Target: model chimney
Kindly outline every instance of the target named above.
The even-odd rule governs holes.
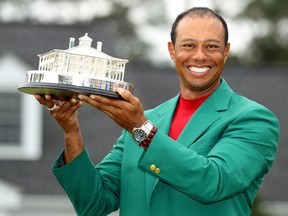
[[[97,49],[96,47],[97,51],[101,52],[102,50],[102,43],[103,42],[99,41],[97,43]]]

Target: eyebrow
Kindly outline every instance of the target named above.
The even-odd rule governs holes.
[[[180,41],[180,43],[193,42],[197,42],[199,41],[194,39],[188,38],[184,38],[184,39]],[[216,42],[217,43],[222,44],[221,41],[217,39],[212,38],[210,39],[204,40],[204,43],[211,42]]]

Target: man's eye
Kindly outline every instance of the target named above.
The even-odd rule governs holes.
[[[210,49],[218,49],[220,47],[218,45],[214,44],[211,44],[207,45],[207,48]]]
[[[196,46],[193,44],[184,44],[183,46],[186,48],[194,48]]]

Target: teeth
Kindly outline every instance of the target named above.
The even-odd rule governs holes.
[[[201,67],[203,68],[195,67],[189,67],[189,71],[190,70],[197,73],[203,73],[208,71],[209,70],[211,69],[208,67]]]

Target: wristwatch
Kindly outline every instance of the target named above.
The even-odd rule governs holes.
[[[138,142],[139,143],[140,143],[146,140],[148,137],[150,133],[154,126],[149,120],[147,121],[140,127],[134,127],[133,129],[133,133],[132,133],[134,140]]]

